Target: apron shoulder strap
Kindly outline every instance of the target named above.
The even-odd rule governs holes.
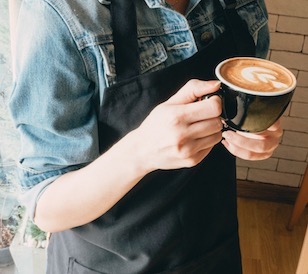
[[[223,8],[227,24],[229,29],[232,33],[237,50],[242,56],[250,56],[254,57],[256,53],[255,48],[255,44],[252,36],[249,31],[247,24],[239,15],[236,10],[237,2],[236,0],[219,0]]]
[[[113,39],[115,55],[116,72],[117,76],[117,81],[125,80],[140,74],[140,70],[139,51],[137,35],[136,11],[134,1],[130,0],[111,0],[111,26],[113,30]]]

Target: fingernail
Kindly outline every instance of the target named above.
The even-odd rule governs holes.
[[[215,87],[217,87],[221,85],[221,81],[215,80],[212,82],[212,86]]]
[[[221,85],[221,81],[217,80],[216,79],[216,83],[217,87],[219,85]]]

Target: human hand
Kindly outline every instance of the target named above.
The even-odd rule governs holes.
[[[214,96],[206,100],[195,101],[204,95],[212,93],[218,90],[221,82],[215,81],[210,81],[190,80],[173,96],[166,101],[156,107],[143,122],[133,133],[138,143],[138,148],[136,152],[140,157],[148,172],[157,169],[171,169],[195,166],[210,152],[214,145],[220,142],[222,137],[222,123],[219,117],[222,110],[220,97]]]
[[[280,121],[277,121],[276,123],[266,130],[260,133],[247,133],[238,131],[234,132],[230,130],[223,132],[222,136],[223,136],[222,144],[227,148],[229,152],[236,156],[245,160],[263,160],[269,158],[277,147],[279,143],[283,131],[280,125]]]

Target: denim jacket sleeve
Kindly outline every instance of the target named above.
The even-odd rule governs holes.
[[[55,10],[44,1],[24,0],[19,19],[16,47],[13,53],[15,62],[13,66],[15,77],[14,86],[9,105],[13,119],[21,137],[21,149],[19,161],[21,185],[24,189],[28,189],[50,178],[55,178],[66,172],[79,168],[94,160],[99,154],[98,149],[97,126],[95,104],[96,92],[91,81],[88,76],[88,69],[69,29]]]

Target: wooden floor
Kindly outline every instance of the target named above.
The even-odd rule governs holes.
[[[285,204],[244,198],[238,198],[238,206],[239,226],[242,255],[243,269],[243,274],[295,274],[298,261],[308,222],[308,209],[306,209],[299,222],[295,227],[293,231],[289,231],[285,228],[293,206],[289,204]]]

